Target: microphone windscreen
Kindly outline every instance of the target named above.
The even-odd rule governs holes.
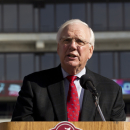
[[[80,85],[83,86],[85,85],[87,81],[91,81],[93,84],[92,78],[88,75],[87,74],[82,76],[81,75],[80,81]]]

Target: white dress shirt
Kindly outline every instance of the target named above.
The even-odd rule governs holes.
[[[86,73],[86,68],[85,68],[77,74],[73,76],[77,76],[78,77],[74,82],[75,85],[77,89],[79,99],[80,105],[80,112],[82,108],[82,104],[83,98],[84,90],[81,86],[79,81],[81,80],[79,78]],[[69,75],[66,71],[65,72],[63,68],[61,68],[64,80],[65,92],[66,100],[67,102],[67,98],[69,89],[69,82],[67,78],[65,78]]]

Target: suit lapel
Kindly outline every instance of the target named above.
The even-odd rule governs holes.
[[[58,121],[67,121],[67,113],[66,106],[65,91],[64,85],[64,81],[63,79],[55,83],[48,86],[48,91],[51,98],[54,109],[57,116]],[[61,77],[63,77],[62,75]]]
[[[84,96],[83,101],[81,114],[80,119],[82,121],[93,121],[94,119],[96,108],[95,104],[94,103],[92,95],[88,90],[84,90]]]
[[[93,98],[92,93],[88,90],[84,90],[84,96],[82,105],[82,109],[80,119],[82,121],[94,121],[95,119],[96,112],[96,108]],[[96,79],[92,72],[86,68],[86,73],[91,76],[91,77],[93,80],[94,85],[96,88],[97,84]],[[98,92],[100,98],[100,94],[101,94],[98,90]]]

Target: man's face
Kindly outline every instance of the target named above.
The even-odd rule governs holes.
[[[58,44],[57,51],[58,54],[60,58],[62,68],[66,71],[72,69],[76,69],[78,73],[79,72],[85,67],[87,60],[91,58],[93,51],[93,47],[87,42],[90,42],[90,29],[84,25],[80,23],[74,23],[65,27],[61,33],[60,38],[60,40]],[[83,41],[83,45],[82,43]]]

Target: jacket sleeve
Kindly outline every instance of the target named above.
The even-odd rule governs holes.
[[[10,121],[34,121],[33,114],[33,94],[30,82],[28,81],[26,77],[25,77],[23,81],[23,84],[19,93],[19,96],[18,96],[14,111],[12,116],[12,120]]]
[[[126,119],[126,115],[124,109],[125,105],[122,97],[122,90],[120,86],[116,97],[116,98],[115,102],[113,106],[113,108],[111,112],[111,119],[109,120],[114,121],[125,121]]]

